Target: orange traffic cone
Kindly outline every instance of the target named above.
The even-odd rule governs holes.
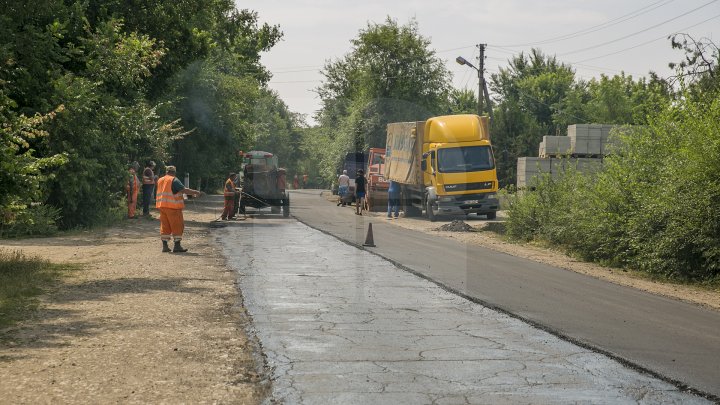
[[[374,245],[372,226],[372,223],[369,223],[365,242],[364,242],[363,246],[368,247],[376,247],[375,243]]]

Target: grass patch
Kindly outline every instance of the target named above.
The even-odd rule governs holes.
[[[30,312],[36,309],[39,301],[38,296],[45,292],[47,288],[55,284],[69,268],[65,265],[53,264],[46,260],[35,257],[29,257],[19,251],[0,251],[0,328],[10,326],[19,321],[26,318]]]

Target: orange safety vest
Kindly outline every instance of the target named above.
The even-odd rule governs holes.
[[[235,195],[235,186],[234,182],[230,179],[227,179],[225,185],[224,192],[224,196],[227,197],[234,197]],[[228,186],[230,186],[230,190],[228,190]]]
[[[183,209],[184,205],[183,193],[172,194],[172,184],[175,177],[170,175],[166,175],[158,180],[157,185],[156,208]]]

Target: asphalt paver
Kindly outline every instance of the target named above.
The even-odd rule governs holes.
[[[387,261],[292,220],[256,218],[239,226],[228,226],[217,233],[229,263],[237,272],[245,306],[253,321],[253,328],[266,356],[272,379],[272,402],[305,404],[385,404],[540,403],[707,403],[704,399],[682,391],[668,383],[629,368],[603,355],[575,345],[514,318],[459,297],[426,280],[398,268]]]

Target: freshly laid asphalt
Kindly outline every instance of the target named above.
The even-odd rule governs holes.
[[[237,270],[245,306],[253,319],[255,331],[271,366],[273,382],[272,400],[287,403],[575,403],[703,403],[704,399],[679,390],[673,385],[627,367],[608,357],[575,345],[517,319],[460,297],[379,257],[290,219],[266,216],[231,224],[217,232],[229,264]],[[315,211],[331,222],[334,205],[308,206],[300,193],[293,193],[293,214],[304,220]],[[424,256],[446,256],[454,253],[427,242],[412,249],[420,262]],[[342,216],[352,215],[346,225],[353,237],[355,220],[364,227],[367,220],[337,208]],[[377,226],[375,241],[379,248],[388,238],[379,234],[393,226]],[[489,262],[482,266],[486,272],[497,271]],[[452,272],[452,262],[437,272]],[[407,236],[396,235],[396,243]]]
[[[373,222],[375,247],[368,249],[440,284],[491,306],[496,307],[581,343],[613,355],[672,380],[720,398],[720,313],[690,304],[617,285],[580,274],[436,236],[412,231],[393,225],[382,219],[352,215],[352,209],[337,207],[320,196],[320,191],[302,190],[292,194],[293,215],[306,224],[358,246],[365,240],[368,224]]]

